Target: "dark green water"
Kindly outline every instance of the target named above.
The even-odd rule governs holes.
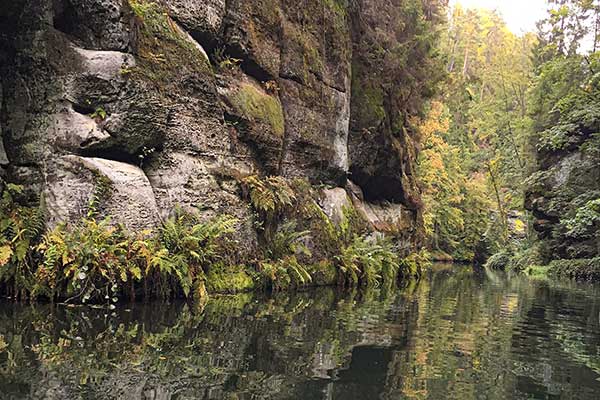
[[[279,294],[267,297],[249,295],[214,299],[200,312],[195,312],[185,304],[153,304],[119,308],[114,311],[84,308],[0,305],[0,399],[133,399],[137,400],[230,399],[600,399],[600,288],[569,283],[547,283],[489,273],[474,273],[470,267],[436,266],[425,280],[392,294],[382,290],[341,294],[329,289],[297,294]]]

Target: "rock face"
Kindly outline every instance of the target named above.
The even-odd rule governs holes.
[[[590,134],[577,133],[577,144],[558,151],[543,151],[538,155],[539,169],[530,179],[526,195],[526,208],[531,210],[535,218],[534,225],[543,245],[544,255],[547,261],[558,259],[585,259],[600,256],[600,225],[593,217],[600,209],[600,204],[596,204],[600,194],[600,155],[598,151],[597,138]]]
[[[135,230],[155,226],[177,206],[202,209],[207,215],[229,213],[241,218],[240,230],[245,241],[255,243],[251,212],[234,177],[250,174],[277,175],[306,178],[312,183],[330,186],[331,203],[345,204],[349,199],[370,218],[377,229],[403,230],[408,244],[417,244],[420,224],[420,196],[413,172],[417,150],[416,140],[398,111],[402,106],[388,94],[398,89],[382,69],[376,69],[370,50],[396,44],[401,38],[393,28],[401,10],[393,0],[367,0],[348,3],[336,0],[233,0],[166,0],[160,4],[145,0],[25,0],[0,5],[1,114],[0,168],[8,179],[26,185],[32,197],[42,196],[51,223],[74,220],[84,212],[100,182],[111,187],[111,194],[98,199],[101,212]]]

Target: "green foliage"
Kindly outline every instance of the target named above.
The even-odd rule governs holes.
[[[554,260],[549,265],[549,273],[558,276],[563,276],[579,280],[585,281],[600,282],[600,257],[590,259]]]
[[[401,267],[400,260],[397,251],[392,244],[390,240],[382,239],[376,239],[365,236],[361,236],[355,235],[347,245],[342,245],[341,254],[335,257],[336,262],[340,272],[344,276],[346,284],[352,285],[377,286],[382,282],[392,283],[396,281]],[[408,266],[403,263],[403,267]]]
[[[540,251],[539,245],[535,244],[523,243],[521,248],[517,249],[511,257],[507,265],[507,269],[513,271],[522,272],[543,265],[542,257]]]
[[[600,224],[600,198],[586,202],[584,206],[577,209],[576,212],[575,217],[565,221],[565,224],[568,230],[567,234],[568,236],[581,238],[590,236],[597,232]]]
[[[494,254],[489,258],[484,266],[491,269],[531,273],[538,270],[538,268],[544,264],[539,244],[537,243],[531,243],[525,240],[514,242]]]
[[[241,265],[237,266],[228,266],[221,262],[217,262],[209,267],[206,276],[206,287],[209,293],[238,293],[247,292],[257,288],[258,278],[254,270],[246,266]]]
[[[319,227],[316,237],[337,267],[340,281],[349,286],[377,286],[382,283],[390,284],[395,282],[401,276],[405,277],[418,275],[418,268],[406,260],[400,260],[400,251],[393,243],[391,238],[381,237],[375,237],[364,232],[361,226],[360,219],[353,207],[344,207],[341,220],[338,224],[330,220],[321,209],[316,210],[319,218]]]
[[[213,73],[210,63],[203,51],[171,20],[165,8],[160,2],[151,0],[127,0],[134,14],[131,24],[132,38],[136,39],[132,43],[136,57],[136,66],[128,70],[127,76],[133,79],[141,78],[145,84],[154,84],[159,91],[164,91],[173,85],[181,84],[180,80],[172,79],[176,76],[193,75],[204,75]]]
[[[205,279],[205,271],[211,263],[218,261],[221,256],[221,244],[219,240],[225,235],[233,233],[237,220],[227,216],[221,216],[207,222],[201,222],[196,215],[176,210],[174,216],[166,220],[160,229],[158,239],[159,245],[146,268],[146,275],[158,274],[176,277],[186,297],[193,290],[199,290]]]
[[[295,203],[296,196],[293,190],[284,178],[276,176],[269,177],[262,179],[256,176],[250,176],[242,179],[241,183],[248,193],[252,206],[259,212],[263,213],[270,219],[281,215]]]
[[[93,113],[91,115],[90,113],[90,118],[95,119],[103,120],[106,119],[107,115],[106,111],[101,107],[97,107]]]
[[[194,289],[194,297],[201,297],[204,286],[205,272],[209,265],[218,261],[222,254],[222,240],[233,231],[237,220],[224,216],[207,221],[200,221],[196,215],[177,210],[174,216],[166,220],[156,235],[147,230],[133,237],[120,225],[111,224],[110,219],[96,220],[98,198],[104,196],[108,187],[100,182],[90,202],[88,216],[75,224],[60,225],[42,235],[45,229],[43,216],[38,209],[19,205],[17,198],[23,191],[22,187],[8,184],[2,195],[0,203],[0,277],[5,285],[14,287],[12,295],[28,296],[82,302],[114,302],[127,293],[125,287],[129,284],[130,296],[135,297],[136,283],[151,281],[156,295],[175,295],[182,293],[188,297]]]
[[[598,80],[598,74],[593,72],[600,66],[599,54],[594,54],[588,57],[576,56],[554,59],[541,66],[539,75],[532,93],[532,100],[537,121],[537,127],[540,131],[538,146],[539,150],[546,152],[556,151],[579,145],[591,134],[600,132],[600,102],[598,98],[600,91],[600,84]]]
[[[491,256],[487,261],[484,266],[487,268],[498,270],[505,270],[510,261],[511,255],[512,257],[511,251],[503,250]]]
[[[232,70],[236,68],[240,65],[243,60],[236,58],[227,55],[224,48],[221,47],[214,50],[212,57],[217,64],[221,70]]]
[[[45,227],[44,216],[40,208],[25,206],[20,198],[24,194],[23,187],[8,183],[1,194],[0,203],[0,281],[13,286],[13,296],[19,295],[24,296],[26,290],[31,290],[33,283],[33,275],[38,257],[29,251],[40,239]]]
[[[240,182],[244,193],[257,213],[262,224],[261,229],[266,241],[269,242],[274,234],[279,220],[296,205],[297,198],[294,190],[285,178],[276,176],[267,177],[263,179],[257,176],[253,175],[241,179]]]
[[[361,218],[353,207],[344,208],[342,220],[334,224],[316,203],[316,193],[308,183],[300,180],[288,181],[279,177],[260,179],[256,177],[243,178],[242,185],[254,209],[263,218],[261,226],[271,227],[257,259],[248,261],[252,267],[230,266],[225,256],[235,246],[228,235],[234,232],[238,220],[225,216],[204,220],[197,214],[176,209],[156,232],[146,230],[133,235],[121,225],[114,224],[108,219],[99,220],[99,206],[111,190],[110,183],[98,175],[86,217],[75,223],[59,225],[42,236],[44,227],[42,215],[36,209],[20,206],[15,198],[24,192],[20,186],[8,185],[3,194],[0,224],[0,276],[4,283],[0,288],[9,295],[84,303],[104,303],[109,306],[125,297],[133,299],[141,293],[146,297],[170,298],[181,295],[198,300],[205,298],[207,289],[214,292],[235,292],[253,289],[261,285],[277,290],[316,284],[322,285],[375,286],[394,283],[399,277],[418,276],[423,259],[420,253],[401,259],[399,250],[390,238],[369,235]],[[311,248],[324,259],[315,260]]]
[[[303,286],[312,282],[312,277],[305,266],[298,261],[298,258],[303,256],[310,257],[311,253],[305,243],[309,236],[309,231],[296,231],[296,222],[290,221],[280,226],[269,243],[266,252],[266,260],[260,262],[259,266],[262,274],[267,280],[267,284],[276,290],[282,289],[291,286]]]
[[[141,279],[141,268],[129,262],[133,244],[122,227],[111,225],[108,219],[98,222],[93,219],[85,219],[75,226],[60,225],[46,234],[37,249],[43,256],[43,262],[38,267],[35,274],[35,285],[32,296],[44,295],[52,299],[56,296],[60,298],[68,297],[67,301],[77,300],[82,302],[93,301],[117,301],[117,293],[121,285],[132,279]]]

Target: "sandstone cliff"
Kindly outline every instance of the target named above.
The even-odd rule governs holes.
[[[600,233],[596,216],[600,205],[597,200],[600,196],[600,154],[598,150],[598,120],[593,118],[581,118],[568,135],[565,145],[558,149],[543,148],[539,151],[537,159],[539,166],[538,171],[529,178],[526,194],[525,205],[534,215],[534,227],[538,234],[542,247],[542,255],[546,262],[562,259],[593,259],[600,254]],[[594,103],[589,108],[598,107]],[[576,265],[568,262],[564,265]],[[596,257],[594,266],[599,261]]]
[[[25,185],[32,200],[41,199],[50,226],[61,221],[73,221],[84,215],[90,200],[96,196],[102,213],[134,230],[154,227],[178,205],[185,208],[199,207],[207,216],[228,213],[240,218],[240,236],[251,245],[256,242],[251,209],[243,197],[236,178],[252,174],[307,178],[313,185],[323,185],[324,208],[337,209],[350,198],[376,229],[395,229],[410,248],[418,242],[420,229],[420,196],[413,172],[418,146],[407,120],[418,108],[422,98],[420,76],[403,79],[404,66],[424,62],[422,49],[403,51],[402,62],[389,57],[402,41],[411,40],[411,15],[404,14],[401,0],[367,0],[347,2],[342,0],[165,0],[161,2],[138,0],[27,0],[0,5],[1,115],[0,163],[5,178]]]

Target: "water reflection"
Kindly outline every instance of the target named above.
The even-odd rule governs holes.
[[[340,293],[328,288],[294,295],[282,293],[270,297],[246,295],[212,299],[201,313],[183,303],[141,305],[109,311],[99,309],[3,304],[0,313],[0,399],[128,399],[135,400],[232,399],[480,399],[532,398],[597,399],[600,392],[600,291],[598,287],[532,281],[488,272],[475,273],[470,267],[436,266],[426,279],[401,290]]]

